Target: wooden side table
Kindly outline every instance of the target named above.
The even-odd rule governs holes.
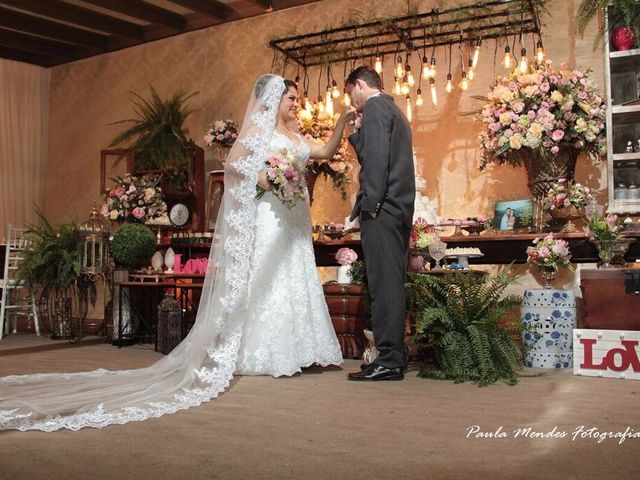
[[[365,287],[361,285],[339,284],[331,284],[323,287],[330,316],[341,347],[344,358],[361,358],[366,342],[363,332],[367,326],[370,316],[366,299],[367,292]]]

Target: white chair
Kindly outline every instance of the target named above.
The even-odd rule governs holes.
[[[13,333],[17,333],[17,316],[24,316],[29,317],[30,323],[33,319],[36,335],[40,336],[40,327],[35,297],[34,293],[25,285],[16,279],[16,274],[21,262],[24,258],[24,253],[31,247],[31,241],[23,228],[15,228],[10,225],[8,226],[3,277],[0,280],[0,287],[2,291],[0,303],[0,339],[10,330],[10,320],[13,316]]]

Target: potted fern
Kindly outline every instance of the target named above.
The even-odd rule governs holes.
[[[636,39],[636,33],[640,24],[640,3],[636,0],[582,0],[578,7],[576,14],[576,22],[579,34],[583,36],[586,28],[590,22],[606,8],[610,5],[607,29],[605,29],[604,22],[600,22],[598,34],[594,40],[594,48],[599,44],[602,37],[611,31],[611,42],[616,50],[627,50],[633,47]]]
[[[517,377],[522,364],[521,352],[514,335],[505,328],[503,320],[521,300],[517,295],[504,295],[505,289],[516,280],[507,269],[494,276],[465,274],[458,272],[439,277],[414,273],[406,286],[409,315],[416,321],[414,338],[421,358],[419,376],[458,382],[472,381],[482,386],[501,380],[511,385],[517,383]]]
[[[132,101],[137,118],[120,120],[111,124],[131,123],[132,125],[115,137],[109,146],[112,147],[127,143],[126,153],[131,154],[134,161],[134,170],[138,172],[151,170],[160,171],[165,179],[176,180],[178,184],[185,180],[184,176],[188,163],[188,151],[191,144],[185,133],[183,126],[186,119],[194,111],[187,106],[187,101],[197,94],[178,91],[166,99],[161,98],[152,85],[150,90],[151,95],[149,99],[144,98],[135,92],[130,92],[134,97]]]

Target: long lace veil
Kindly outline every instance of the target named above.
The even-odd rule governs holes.
[[[52,431],[64,428],[75,430],[85,427],[97,427],[143,420],[195,406],[216,397],[228,386],[235,369],[246,307],[250,260],[253,250],[256,205],[254,200],[258,173],[263,167],[275,127],[279,103],[285,88],[283,78],[276,75],[263,75],[256,81],[238,138],[230,152],[225,165],[225,191],[215,230],[215,239],[209,257],[209,270],[205,279],[196,321],[188,336],[169,354],[151,366],[135,370],[109,371],[102,369],[89,372],[62,374],[34,374],[0,378],[0,430],[10,429]]]

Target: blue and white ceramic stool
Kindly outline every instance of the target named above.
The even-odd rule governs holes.
[[[572,350],[573,336],[573,329],[577,327],[576,305],[575,296],[572,291],[553,289],[531,289],[524,292],[521,308],[521,318],[523,326],[522,338],[523,344],[525,366],[536,368],[573,368],[573,354]]]

